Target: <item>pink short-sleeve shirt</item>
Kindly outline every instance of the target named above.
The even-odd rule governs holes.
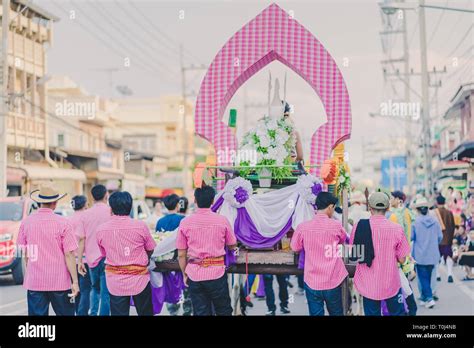
[[[107,204],[100,202],[96,202],[91,208],[87,210],[81,215],[82,225],[77,227],[77,236],[85,238],[85,256],[87,263],[91,268],[96,267],[102,258],[101,253],[97,244],[96,231],[100,225],[110,220],[112,214],[110,208]]]
[[[354,279],[355,286],[362,296],[375,300],[382,300],[390,298],[396,295],[401,287],[400,276],[398,268],[398,260],[403,259],[410,254],[410,247],[401,226],[388,220],[385,216],[379,215],[374,215],[369,218],[374,248],[374,258],[370,268],[365,264],[357,264]],[[354,225],[351,235],[350,243],[352,246],[357,225]]]
[[[237,242],[233,231],[227,218],[211,211],[210,209],[199,208],[194,214],[187,217],[182,220],[179,227],[176,245],[177,249],[187,249],[188,258],[205,259],[203,258],[225,256],[225,245],[235,245]],[[185,272],[191,280],[196,281],[214,280],[223,276],[225,272],[225,266],[216,266],[202,267],[196,264],[188,263]]]
[[[78,246],[77,241],[72,228],[67,219],[56,214],[50,209],[44,208],[40,208],[37,212],[27,217],[21,224],[17,243],[26,254],[28,260],[24,282],[23,286],[28,290],[37,291],[63,291],[71,288],[71,277],[66,265],[65,257],[65,253],[75,251]]]
[[[346,234],[341,223],[337,220],[331,219],[324,213],[317,213],[312,220],[299,224],[291,240],[291,248],[295,251],[299,252],[304,249],[305,253],[304,280],[307,285],[312,289],[317,290],[327,290],[335,288],[347,277],[348,273],[341,257],[341,251],[338,247],[345,242]]]
[[[105,264],[115,266],[126,266],[130,265],[147,266],[149,262],[147,251],[154,251],[156,244],[145,222],[131,219],[129,216],[113,216],[110,220],[99,227],[96,234],[98,246],[102,256],[106,258]],[[149,273],[141,275],[131,275],[113,274],[106,271],[106,276],[107,288],[112,295],[119,296],[131,296],[136,295],[143,291],[150,280]]]

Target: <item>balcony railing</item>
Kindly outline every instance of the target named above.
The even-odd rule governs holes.
[[[45,122],[43,118],[28,116],[15,112],[9,111],[7,115],[7,145],[15,147],[37,149],[44,149],[45,143]]]

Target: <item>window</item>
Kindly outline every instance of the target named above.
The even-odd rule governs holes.
[[[57,146],[62,147],[66,146],[65,145],[65,143],[64,134],[60,133],[59,135],[58,133],[57,140]]]

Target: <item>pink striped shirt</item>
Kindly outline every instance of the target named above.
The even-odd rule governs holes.
[[[96,234],[98,246],[102,256],[106,258],[105,262],[107,265],[118,266],[136,265],[147,266],[150,261],[146,251],[154,251],[156,244],[145,222],[131,219],[129,216],[114,216],[110,220],[99,227]],[[106,271],[107,288],[112,295],[119,296],[132,296],[141,293],[145,288],[150,280],[150,274],[140,275],[128,275],[112,274]]]
[[[211,211],[210,209],[199,208],[195,213],[183,219],[180,223],[176,244],[177,249],[187,249],[188,257],[201,259],[211,257],[217,257],[225,255],[225,245],[235,245],[237,242],[231,226],[227,218]],[[225,271],[225,266],[214,266],[202,267],[196,264],[188,263],[185,272],[192,281],[202,281],[218,279],[224,275]]]
[[[67,219],[56,214],[50,209],[44,208],[40,208],[37,212],[27,217],[21,224],[17,243],[26,253],[28,260],[26,274],[23,286],[28,290],[37,291],[63,291],[71,288],[71,279],[66,264],[65,257],[65,253],[73,251],[77,249],[78,245],[71,226]]]
[[[85,254],[87,263],[91,268],[96,267],[102,258],[102,256],[97,243],[96,234],[97,228],[102,224],[110,220],[111,216],[111,209],[107,204],[100,202],[96,202],[92,207],[84,212],[81,216],[82,224],[82,228],[78,227],[78,237],[85,237]]]
[[[67,218],[72,227],[74,233],[76,237],[78,242],[81,236],[82,226],[82,216],[84,212],[85,214],[85,210],[79,210],[74,212],[71,216]],[[84,252],[83,258],[83,262],[87,263],[86,262],[85,257],[85,253]],[[77,256],[77,251],[76,253],[76,258]]]
[[[320,212],[316,214],[312,220],[299,224],[291,240],[291,247],[294,251],[298,252],[304,249],[305,253],[304,280],[307,285],[312,289],[317,290],[327,290],[336,288],[346,278],[348,274],[341,256],[338,246],[345,243],[346,234],[342,224],[338,221],[330,218],[325,214]]]
[[[377,215],[370,216],[370,224],[374,248],[374,258],[370,268],[365,264],[357,264],[354,279],[355,286],[362,296],[375,300],[381,300],[390,298],[396,295],[401,286],[400,277],[398,267],[398,259],[402,259],[410,254],[410,247],[401,226],[388,220],[385,216]],[[351,235],[350,243],[352,246],[357,225],[354,225]]]

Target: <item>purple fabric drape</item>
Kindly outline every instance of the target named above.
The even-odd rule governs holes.
[[[247,246],[254,248],[265,248],[274,246],[290,229],[292,224],[292,215],[284,227],[273,237],[269,238],[261,235],[258,231],[245,208],[237,208],[237,217],[235,221],[234,228],[237,239]]]
[[[158,288],[151,287],[152,294],[153,314],[160,314],[164,303],[178,303],[180,299],[184,285],[183,277],[181,272],[163,272],[163,286]],[[133,298],[131,298],[131,305],[134,306]]]
[[[226,250],[226,254],[224,260],[225,260],[225,264],[226,268],[230,266],[235,264],[236,262],[236,256],[235,256],[233,251],[228,249],[227,250],[227,246],[225,249]]]
[[[304,249],[302,250],[301,250],[299,254],[298,265],[298,269],[304,269],[305,259],[305,253]]]
[[[293,213],[284,227],[273,237],[269,238],[261,235],[254,224],[244,206],[241,208],[237,208],[237,217],[234,224],[234,231],[238,240],[247,246],[254,248],[265,248],[274,246],[290,229],[292,225]],[[212,211],[216,212],[220,208],[224,201],[224,199],[221,195],[211,208]]]
[[[263,279],[263,275],[258,275],[259,279],[259,281],[256,294],[259,297],[265,297],[265,287]]]
[[[223,196],[221,195],[216,202],[215,201],[211,208],[211,209],[213,212],[217,212],[217,211],[221,206],[223,204],[224,200]]]

